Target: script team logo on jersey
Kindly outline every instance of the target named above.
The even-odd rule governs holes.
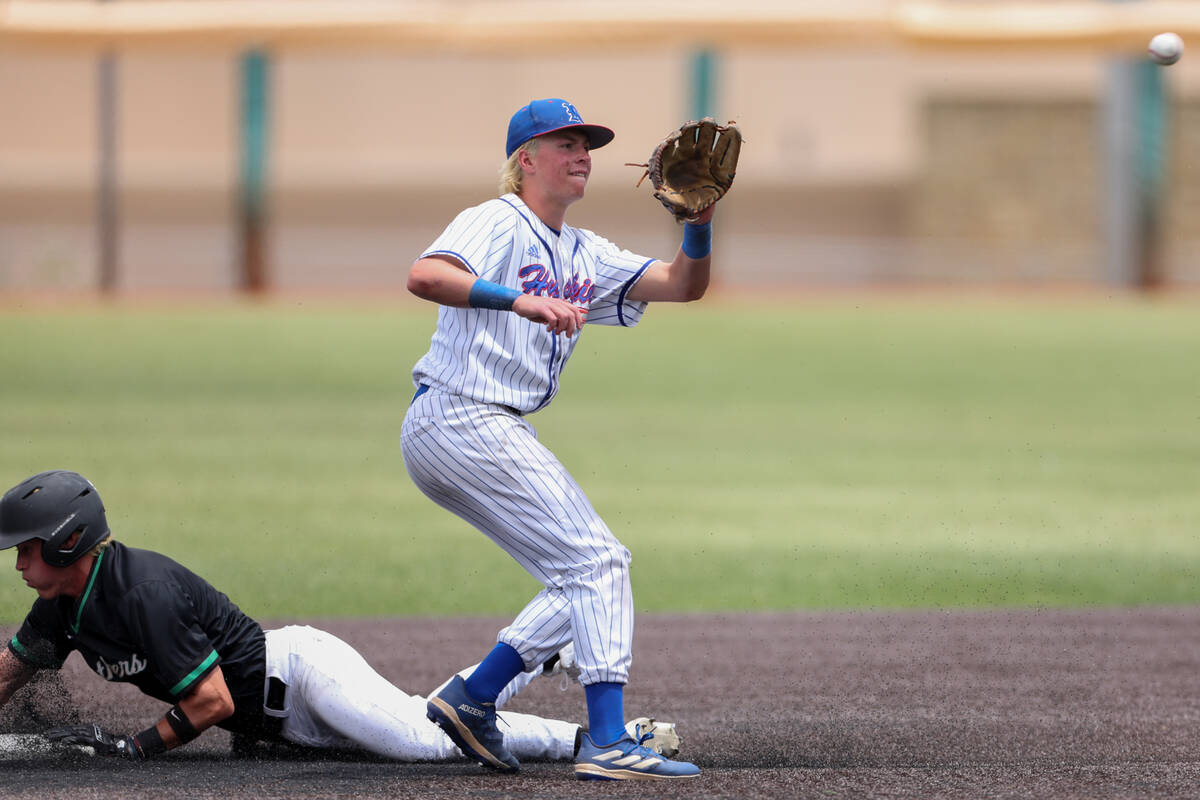
[[[116,681],[139,673],[146,669],[147,662],[133,653],[130,658],[110,664],[98,656],[94,669],[105,681]]]
[[[536,296],[547,296],[566,300],[577,306],[586,307],[590,305],[595,294],[596,286],[590,278],[580,282],[578,273],[574,274],[562,287],[551,272],[542,264],[530,264],[520,269],[518,275],[522,280],[521,288],[524,293]]]

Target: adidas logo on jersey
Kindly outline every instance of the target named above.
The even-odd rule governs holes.
[[[110,664],[101,657],[98,657],[94,669],[105,681],[116,681],[139,673],[146,669],[147,662],[139,658],[137,654],[133,654],[129,659]]]

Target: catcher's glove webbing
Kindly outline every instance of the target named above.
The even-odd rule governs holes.
[[[734,122],[719,126],[712,118],[707,117],[699,121],[687,122],[656,146],[647,164],[628,164],[644,167],[646,171],[638,185],[648,176],[652,181],[655,197],[680,221],[691,220],[718,201],[730,188],[734,178],[742,141],[741,132]]]

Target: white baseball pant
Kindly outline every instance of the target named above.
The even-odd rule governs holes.
[[[599,517],[587,497],[556,457],[537,441],[537,433],[527,421],[506,407],[482,403],[431,388],[414,399],[403,422],[401,444],[406,467],[417,486],[432,500],[473,525],[512,556],[545,587],[497,638],[519,652],[527,669],[542,663],[572,639],[584,686],[600,682],[627,683],[632,656],[633,608],[629,569],[630,554]]]
[[[407,694],[379,675],[356,650],[334,635],[308,626],[292,626],[266,631],[266,677],[276,677],[288,686],[281,735],[289,741],[305,746],[334,749],[359,749],[399,761],[438,761],[465,758],[451,740],[426,717],[426,697]],[[577,724],[511,712],[498,713],[506,745],[521,760],[566,760],[572,758]],[[541,671],[520,674],[505,690],[497,704],[497,709]],[[460,673],[468,676],[474,667]]]

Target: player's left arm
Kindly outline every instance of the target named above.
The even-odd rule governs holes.
[[[628,299],[634,301],[691,302],[702,298],[709,286],[711,269],[711,253],[706,247],[704,254],[697,258],[690,257],[687,252],[691,247],[681,246],[672,262],[656,261],[649,266],[628,294]],[[703,230],[707,235],[716,206],[710,206],[693,222],[684,224],[697,226],[696,230]],[[693,231],[685,230],[685,237],[694,235]]]
[[[220,666],[216,666],[183,698],[157,722],[156,727],[168,750],[185,743],[209,728],[234,714],[235,706]]]
[[[98,754],[140,762],[191,741],[206,729],[230,716],[234,710],[233,700],[218,665],[200,680],[192,690],[151,727],[132,735],[115,734],[93,724],[70,725],[52,729],[45,734],[52,741],[66,744],[92,747]]]

